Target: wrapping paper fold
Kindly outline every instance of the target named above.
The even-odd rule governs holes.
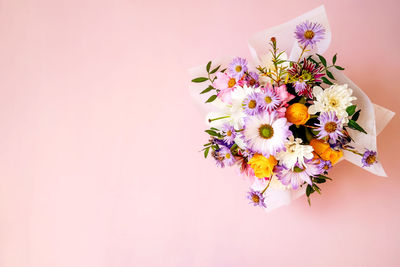
[[[278,45],[281,51],[290,52],[289,59],[297,61],[298,57],[300,56],[301,50],[294,37],[294,31],[297,24],[306,21],[318,22],[324,26],[326,30],[326,36],[318,45],[315,51],[308,52],[313,53],[323,54],[328,48],[331,41],[331,32],[324,6],[321,6],[290,21],[255,34],[249,41],[249,47],[253,61],[251,65],[256,66],[260,65],[268,50],[267,44],[270,37],[276,37]],[[357,122],[365,129],[368,134],[363,133],[349,129],[350,134],[356,142],[350,144],[360,151],[368,149],[377,151],[377,136],[385,127],[394,116],[394,112],[373,103],[361,89],[341,72],[335,69],[331,71],[334,75],[338,84],[348,84],[349,88],[353,89],[353,94],[357,99],[354,103],[362,111]],[[270,186],[266,195],[267,206],[266,211],[270,211],[284,205],[288,205],[293,200],[303,195],[305,190],[303,189],[294,190],[280,186]],[[192,83],[190,86],[190,93],[195,101],[204,112],[210,112],[217,111],[214,105],[210,104],[204,104],[208,97],[207,95],[199,95],[205,85]],[[362,165],[360,156],[344,150],[344,155],[343,159],[361,167]],[[386,174],[380,162],[364,169],[379,176],[386,176]],[[207,76],[204,65],[189,70],[191,77]],[[227,66],[233,57],[228,57],[217,60],[213,60],[213,65],[218,65]],[[260,189],[264,186],[261,182],[256,182],[251,186],[255,189]]]

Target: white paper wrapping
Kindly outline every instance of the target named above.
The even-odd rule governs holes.
[[[331,39],[331,32],[325,10],[324,5],[317,8],[290,21],[255,34],[249,41],[249,47],[253,61],[250,65],[258,66],[268,51],[268,42],[271,37],[277,38],[277,45],[280,50],[289,52],[289,59],[297,61],[298,57],[300,56],[301,50],[294,36],[295,27],[300,23],[308,20],[312,22],[317,22],[323,25],[326,30],[326,38],[319,42],[315,51],[310,52],[322,54],[328,49]],[[366,149],[377,151],[377,136],[385,127],[394,115],[394,112],[378,105],[373,104],[366,94],[354,83],[341,72],[335,69],[331,71],[334,75],[338,84],[348,84],[349,88],[353,89],[353,94],[357,99],[354,103],[362,111],[357,122],[365,129],[368,134],[363,133],[349,129],[349,133],[356,142],[349,144],[362,152]],[[300,188],[296,190],[286,187],[271,185],[265,194],[267,206],[266,211],[271,211],[281,206],[290,204],[292,200],[296,199],[305,194],[305,188]],[[191,83],[190,88],[190,93],[195,101],[204,112],[213,112],[216,114],[224,115],[214,104],[203,104],[209,96],[206,94],[202,95],[198,94],[204,89],[204,84],[199,84]],[[344,150],[344,155],[343,159],[361,167],[362,165],[360,156]],[[380,162],[364,169],[379,176],[386,176],[386,174]],[[205,65],[189,70],[191,77],[206,77]],[[218,60],[213,60],[213,66],[221,65],[226,67],[233,57],[229,57]],[[264,185],[259,182],[255,182],[251,187],[256,190],[262,190]],[[219,124],[224,123],[223,119],[215,122]]]

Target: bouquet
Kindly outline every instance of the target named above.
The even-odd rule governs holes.
[[[365,94],[341,73],[345,69],[338,64],[337,53],[330,60],[322,55],[329,44],[331,36],[324,9],[320,7],[282,26],[258,34],[250,42],[250,48],[253,55],[253,63],[246,58],[236,57],[215,64],[211,61],[203,67],[203,72],[198,69],[192,72],[203,74],[192,79],[195,91],[201,86],[202,90],[196,92],[203,96],[203,102],[211,107],[207,117],[208,127],[205,131],[209,136],[202,149],[205,158],[212,157],[218,167],[236,166],[243,175],[253,182],[247,195],[251,204],[270,210],[284,204],[305,193],[310,205],[310,196],[316,192],[321,194],[321,185],[329,180],[329,171],[344,157],[360,166],[381,176],[385,175],[382,167],[378,162],[376,147],[377,128],[375,124],[374,107]],[[376,107],[375,112],[381,117],[382,129],[394,114],[381,107]]]

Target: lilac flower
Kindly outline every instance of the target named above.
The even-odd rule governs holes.
[[[295,35],[295,36],[299,43],[305,47],[310,46],[311,44],[312,47],[318,42],[323,39],[324,39],[325,31],[324,27],[320,24],[318,23],[314,23],[307,21],[296,26]]]
[[[260,95],[257,93],[250,93],[245,99],[243,102],[244,108],[244,112],[248,115],[253,116],[260,113],[261,109],[261,107],[260,105],[262,101],[260,98]]]
[[[255,72],[249,72],[248,75],[247,75],[245,80],[248,86],[253,87],[259,87],[260,83],[259,85],[259,75]]]
[[[363,167],[368,167],[376,163],[377,162],[377,158],[376,157],[377,153],[375,151],[369,150],[367,149],[364,153],[364,154],[362,159]]]
[[[273,89],[266,89],[265,91],[260,97],[262,100],[260,105],[263,109],[269,111],[267,112],[271,112],[274,110],[281,104],[281,100],[280,99]]]
[[[327,161],[320,159],[320,163],[318,165],[319,168],[325,172],[326,172],[333,167],[332,166],[332,165],[330,161],[329,160]]]
[[[242,58],[237,57],[239,58],[234,58],[232,62],[230,63],[228,67],[228,71],[230,75],[238,80],[240,80],[246,71],[248,70],[247,65],[247,60]]]
[[[233,126],[227,123],[226,123],[222,126],[222,130],[225,134],[224,138],[224,142],[228,144],[229,145],[233,144],[234,140],[236,136],[236,132]]]
[[[318,164],[310,160],[305,162],[304,166],[299,166],[298,164],[293,169],[287,169],[280,174],[278,174],[278,179],[285,185],[291,185],[293,189],[297,189],[303,181],[304,182],[305,182],[311,185],[312,185],[312,181],[310,177],[316,176],[322,173],[323,173],[323,171],[319,166]]]
[[[235,163],[235,159],[231,152],[229,148],[225,147],[223,147],[218,151],[218,155],[220,159],[225,164],[223,165],[231,166]]]
[[[255,206],[259,206],[265,208],[266,208],[265,199],[263,195],[260,191],[256,191],[252,189],[249,190],[247,197],[250,201],[250,204],[252,204]]]
[[[319,132],[317,136],[320,139],[325,138],[323,137],[329,136],[329,138],[334,140],[338,139],[339,136],[343,136],[342,130],[342,124],[341,122],[336,115],[336,113],[332,111],[328,111],[330,112],[322,112],[318,118],[320,123],[315,125],[318,126],[317,132],[318,130]]]

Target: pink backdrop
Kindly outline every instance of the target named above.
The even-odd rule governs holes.
[[[0,0],[0,266],[9,267],[208,266],[396,266],[400,265],[399,162],[399,120],[396,116],[379,138],[380,158],[390,178],[379,178],[344,161],[330,173],[334,181],[323,186],[323,196],[314,196],[311,209],[303,197],[291,205],[267,214],[260,209],[249,206],[245,198],[248,184],[235,174],[233,169],[218,170],[212,161],[205,161],[198,152],[206,138],[202,116],[189,98],[187,69],[224,55],[249,56],[246,40],[255,32],[286,21],[320,5],[322,1],[247,1],[191,1],[97,0]],[[345,73],[353,80],[377,103],[399,113],[399,1],[334,0],[325,2],[333,34],[333,40],[327,56],[339,52],[338,63],[346,67]]]

